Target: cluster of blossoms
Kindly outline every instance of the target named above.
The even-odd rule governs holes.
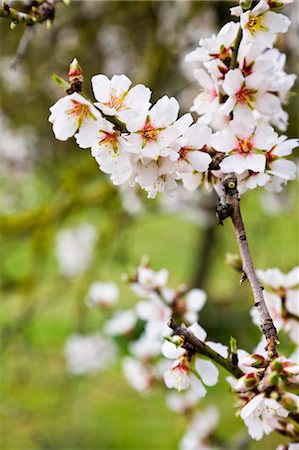
[[[94,96],[97,102],[93,103],[80,93],[84,73],[75,59],[70,67],[69,78],[71,85],[70,94],[62,98],[50,108],[51,114],[49,119],[53,124],[53,130],[57,139],[65,140],[74,135],[80,148],[90,148],[102,171],[110,175],[112,182],[117,185],[127,182],[131,187],[137,184],[148,193],[149,198],[155,197],[157,192],[175,192],[179,179],[187,190],[194,191],[201,185],[217,187],[223,174],[234,172],[238,177],[240,193],[258,186],[265,186],[268,190],[280,191],[283,183],[295,178],[296,165],[286,158],[298,144],[298,140],[277,135],[272,126],[285,130],[288,118],[282,107],[288,101],[288,94],[295,81],[295,75],[289,75],[284,72],[285,56],[272,47],[278,33],[286,33],[290,20],[285,16],[274,11],[276,4],[262,0],[251,10],[241,6],[233,9],[233,14],[241,17],[239,22],[229,22],[218,33],[210,38],[201,39],[197,49],[186,56],[187,61],[196,63],[195,76],[200,86],[200,91],[190,109],[200,116],[195,124],[190,112],[179,118],[179,104],[175,98],[164,96],[153,105],[150,102],[151,90],[141,84],[131,87],[131,81],[124,75],[114,75],[110,80],[104,74],[96,75],[91,79]]]
[[[92,102],[82,94],[83,72],[76,59],[70,66],[68,94],[52,106],[50,118],[56,138],[63,141],[74,135],[79,147],[90,150],[102,170],[109,175],[115,185],[141,186],[151,199],[159,192],[175,193],[179,181],[187,191],[194,191],[200,186],[213,187],[219,194],[224,176],[232,173],[236,175],[240,194],[261,185],[271,191],[280,191],[284,183],[295,178],[296,165],[286,158],[298,144],[298,140],[280,136],[273,128],[286,130],[288,118],[283,108],[296,77],[284,72],[285,57],[273,47],[278,33],[286,33],[290,19],[277,12],[278,2],[261,0],[257,2],[243,1],[231,11],[240,22],[229,22],[214,36],[200,40],[198,48],[186,57],[187,61],[196,63],[195,76],[200,86],[200,92],[195,99],[191,111],[199,116],[195,124],[191,112],[179,117],[179,104],[175,98],[164,96],[152,106],[150,89],[140,84],[131,88],[131,81],[124,75],[114,75],[111,80],[102,74],[94,76],[91,81],[96,103]],[[167,397],[167,403],[174,410],[191,414],[192,423],[181,443],[181,450],[210,447],[205,443],[218,419],[213,412],[209,429],[202,430],[196,415],[197,402],[206,394],[206,386],[214,386],[218,381],[218,369],[214,363],[222,365],[237,378],[229,383],[238,396],[238,408],[252,438],[257,440],[275,430],[295,440],[299,438],[297,398],[291,393],[299,383],[299,365],[281,356],[273,360],[265,358],[262,350],[251,355],[231,344],[229,349],[224,345],[206,340],[207,334],[198,322],[199,314],[206,301],[206,294],[199,289],[187,290],[183,285],[175,290],[168,287],[168,270],[154,271],[144,262],[128,279],[132,289],[140,299],[134,308],[116,312],[105,323],[102,329],[104,335],[122,344],[122,363],[125,376],[132,387],[143,393],[163,381],[167,388],[179,390]],[[298,322],[298,268],[285,276],[274,270],[258,273],[261,282],[266,284],[266,300],[278,330],[283,326],[297,344]],[[87,305],[107,311],[117,302],[119,293],[114,284],[97,282],[92,284],[86,298]],[[179,324],[177,333],[170,327],[172,318]],[[189,343],[187,336],[200,345],[196,348]],[[92,349],[84,355],[95,355],[97,350]]]
[[[97,281],[91,284],[86,297],[86,304],[91,308],[98,308],[107,315],[100,334],[88,336],[71,336],[66,343],[65,352],[70,372],[76,375],[101,371],[109,368],[116,353],[116,345],[121,347],[123,373],[129,384],[140,393],[146,393],[163,383],[167,388],[179,391],[167,394],[166,403],[171,410],[185,415],[191,420],[190,426],[180,444],[182,450],[200,448],[217,448],[206,444],[218,421],[218,411],[212,408],[203,413],[198,411],[199,400],[207,394],[206,387],[217,385],[219,373],[215,363],[203,357],[191,347],[186,347],[183,338],[175,334],[167,324],[172,316],[187,329],[192,335],[226,361],[231,357],[228,347],[220,343],[206,340],[207,334],[198,322],[199,314],[206,302],[206,293],[198,289],[187,290],[185,286],[180,286],[175,290],[168,287],[168,271],[164,269],[156,272],[144,261],[131,275],[126,277],[132,290],[140,299],[133,308],[110,313],[119,299],[119,290],[114,283]],[[252,355],[242,349],[236,350],[236,362],[239,371],[235,378],[231,377],[226,378],[234,392],[238,394],[237,408],[252,438],[258,440],[275,430],[293,439],[299,438],[299,431],[295,421],[289,420],[290,415],[294,416],[299,413],[298,399],[293,393],[299,385],[299,366],[295,363],[298,359],[295,353],[287,359],[282,356],[269,363],[266,357],[265,342],[261,343]],[[264,272],[260,271],[259,276],[265,282],[265,277],[272,280],[273,289],[287,290],[292,291],[299,268],[296,268],[284,277],[276,268]],[[206,422],[206,415],[211,419]]]
[[[299,383],[299,365],[290,361],[286,361],[284,357],[277,358],[269,364],[263,356],[258,354],[252,354],[242,361],[242,366],[248,367],[250,371],[236,381],[229,379],[233,388],[239,395],[238,405],[240,409],[240,415],[248,428],[248,432],[253,439],[259,440],[264,436],[276,430],[291,438],[298,438],[299,427],[297,423],[286,420],[291,413],[295,415],[299,413],[299,408],[298,397],[292,391]]]
[[[279,269],[269,269],[265,271],[260,270],[256,271],[260,281],[265,288],[264,295],[267,306],[278,332],[283,331],[287,333],[292,341],[298,346],[299,326],[299,267],[296,267],[287,274],[283,274]],[[253,307],[251,311],[251,315],[254,323],[258,325],[259,323],[256,312]]]

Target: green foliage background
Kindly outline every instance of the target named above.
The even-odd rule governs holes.
[[[39,25],[34,27],[28,47],[16,70],[25,72],[23,84],[16,90],[3,75],[3,69],[13,57],[24,32],[22,25],[11,31],[7,22],[1,21],[1,47],[0,74],[2,89],[1,107],[15,132],[26,124],[33,126],[37,145],[33,168],[25,171],[13,164],[3,167],[1,174],[1,211],[2,237],[0,252],[2,274],[1,319],[2,344],[1,379],[1,448],[8,450],[47,449],[60,450],[153,450],[175,449],[187,426],[186,420],[167,410],[162,390],[147,396],[141,396],[127,386],[118,366],[102,374],[85,377],[72,377],[67,373],[63,353],[64,342],[71,333],[97,331],[103,319],[100,313],[87,310],[84,300],[89,284],[97,279],[117,281],[122,289],[121,309],[133,305],[136,300],[129,290],[119,282],[120,275],[138,264],[143,254],[149,254],[154,268],[167,267],[170,271],[170,284],[174,287],[183,282],[193,285],[202,257],[200,250],[206,237],[205,230],[178,213],[174,216],[160,211],[157,201],[144,201],[145,213],[133,218],[123,210],[119,193],[99,171],[96,162],[84,151],[77,148],[73,140],[66,142],[56,141],[48,121],[48,108],[62,95],[49,78],[53,72],[65,77],[69,62],[76,56],[84,69],[87,90],[90,94],[89,78],[96,73],[119,74],[117,67],[126,66],[128,76],[136,83],[140,82],[151,87],[154,101],[163,94],[179,96],[183,89],[190,101],[196,92],[196,85],[191,86],[180,66],[183,54],[196,46],[198,30],[207,25],[205,11],[211,9],[217,28],[227,21],[230,2],[74,2],[69,6],[58,5],[56,19],[51,30]],[[237,338],[239,346],[250,351],[259,339],[259,333],[247,318],[252,300],[248,285],[239,286],[239,276],[223,263],[226,251],[237,252],[231,224],[217,228],[212,244],[211,257],[204,284],[210,299],[200,317],[200,323],[207,329],[210,338],[227,342],[231,334]],[[298,221],[296,217],[296,185],[287,186],[282,202],[288,205],[279,215],[267,215],[260,205],[260,192],[249,192],[242,201],[249,242],[257,268],[277,267],[286,272],[296,264],[298,247]],[[95,249],[91,266],[83,275],[69,281],[59,275],[55,255],[55,237],[59,229],[89,221],[96,225],[101,236]],[[223,373],[220,384],[211,389],[202,404],[214,403],[221,409],[222,418],[218,433],[220,439],[232,439],[235,434],[243,436],[241,420],[234,416],[232,397]],[[291,120],[288,135],[295,136],[298,121],[296,97],[291,97],[289,108]],[[272,436],[261,443],[249,443],[249,449],[273,449],[283,438]],[[294,70],[296,56],[282,39],[281,47],[289,52],[289,70]],[[114,47],[104,38],[116,36]]]

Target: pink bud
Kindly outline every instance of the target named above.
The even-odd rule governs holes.
[[[252,390],[259,382],[259,378],[255,372],[250,373],[243,376],[239,379],[238,380],[235,386],[235,391],[240,392],[244,392]]]
[[[256,368],[262,368],[266,366],[266,359],[262,356],[257,354],[253,354],[241,361],[242,366],[243,365],[248,366]]]
[[[84,78],[83,77],[83,70],[78,62],[79,61],[75,58],[74,58],[70,65],[69,71],[68,75],[70,83],[83,83]]]

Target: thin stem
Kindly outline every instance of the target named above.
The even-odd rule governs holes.
[[[254,303],[259,315],[261,327],[267,341],[267,348],[269,359],[272,359],[278,356],[276,345],[278,343],[277,332],[266,305],[263,293],[263,288],[260,283],[255,272],[247,241],[245,229],[241,214],[239,203],[239,199],[237,187],[237,180],[235,175],[229,175],[223,182],[223,186],[225,194],[225,203],[224,207],[228,208],[229,214],[232,220],[236,236],[242,262],[243,271],[246,275],[250,283],[254,299]]]
[[[231,58],[230,69],[235,69],[237,66],[237,60],[238,52],[240,45],[242,37],[242,30],[241,26],[240,26],[236,39],[234,45]]]
[[[223,357],[216,352],[190,332],[186,327],[177,325],[172,318],[168,324],[168,325],[175,333],[175,334],[184,338],[184,343],[182,347],[195,352],[196,353],[203,355],[214,361],[233,375],[234,377],[239,378],[245,374],[237,367],[231,364],[229,360]]]

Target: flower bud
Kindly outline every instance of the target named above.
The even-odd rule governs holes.
[[[291,376],[295,376],[299,375],[299,365],[296,364],[289,361],[287,361],[282,364],[282,374],[288,377]]]
[[[233,254],[228,252],[225,256],[225,264],[229,265],[231,267],[235,270],[240,271],[242,271],[242,264],[240,256],[236,254]]]
[[[269,384],[274,386],[278,385],[279,379],[279,374],[276,372],[270,372],[268,375],[267,380]]]
[[[243,376],[239,379],[238,380],[235,386],[235,391],[240,392],[244,392],[252,390],[259,382],[259,378],[255,372],[250,373]]]
[[[252,0],[239,0],[239,3],[242,8],[246,10],[251,8],[252,2]]]
[[[70,65],[69,71],[68,73],[68,77],[71,84],[71,85],[75,84],[79,84],[82,85],[84,79],[83,74],[83,70],[79,64],[77,59],[75,58],[74,58]]]
[[[241,361],[241,364],[247,366],[257,368],[264,368],[266,365],[266,359],[261,355],[255,354],[253,354]]]
[[[298,412],[299,405],[298,404],[298,398],[296,398],[296,396],[291,394],[285,393],[281,398],[280,403],[283,407],[292,413],[295,414]]]
[[[270,366],[271,370],[272,370],[279,373],[281,372],[283,368],[283,364],[281,360],[278,358],[276,358],[276,359],[272,361]]]

